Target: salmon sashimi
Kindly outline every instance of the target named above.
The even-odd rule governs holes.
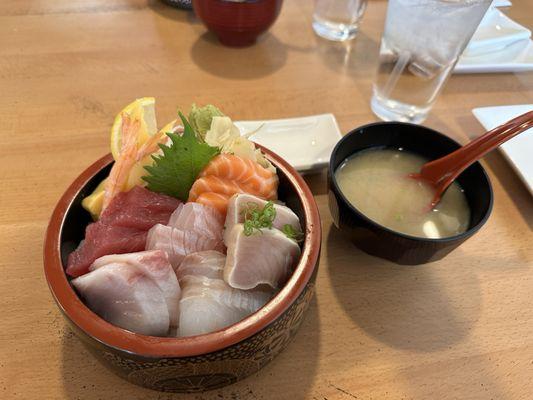
[[[229,197],[236,193],[245,193],[249,190],[253,190],[245,185],[238,182],[217,177],[217,176],[212,175],[201,177],[195,181],[189,193],[189,201],[195,201],[201,193],[212,192],[222,194]]]
[[[228,206],[228,202],[230,198],[230,196],[223,194],[212,192],[204,192],[197,197],[195,201],[201,204],[207,205],[217,210],[221,215],[225,214]]]
[[[220,178],[235,181],[251,187],[254,192],[263,193],[269,193],[275,186],[277,189],[277,175],[271,171],[263,167],[253,160],[243,158],[229,154],[220,154],[209,163],[200,174],[200,177],[212,175],[216,176]]]
[[[221,154],[212,159],[200,174],[200,176],[193,185],[189,193],[189,201],[201,202],[202,204],[209,205],[223,213],[225,215],[229,198],[235,194],[240,193],[248,193],[256,196],[262,199],[272,200],[277,198],[277,189],[279,181],[276,173],[265,168],[253,161],[229,154]],[[221,196],[204,195],[208,193],[214,193]]]

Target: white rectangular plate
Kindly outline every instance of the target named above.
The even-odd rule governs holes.
[[[529,39],[525,39],[514,43],[495,53],[486,54],[474,57],[461,57],[453,72],[455,73],[491,73],[514,72],[521,72],[533,70],[533,42]]]
[[[455,68],[453,73],[483,73],[506,72],[519,72],[533,70],[533,43],[530,38],[531,31],[512,20],[497,9],[490,8],[487,12]]]
[[[467,47],[463,53],[463,57],[473,57],[490,53],[495,53],[500,51],[509,45],[520,40],[529,39],[531,36],[531,31],[525,27],[517,23],[508,17],[502,12],[495,8],[489,8],[473,36]]]
[[[252,121],[235,121],[242,134],[258,130],[249,139],[264,146],[282,157],[300,172],[308,172],[325,168],[328,164],[333,148],[342,136],[335,118],[332,113],[312,116],[274,120]]]
[[[533,128],[532,128],[500,146],[499,149],[517,173],[533,196]],[[523,113],[533,110],[533,104],[527,104],[525,105],[501,106],[476,108],[472,110],[474,115],[487,130],[493,129],[497,126]]]

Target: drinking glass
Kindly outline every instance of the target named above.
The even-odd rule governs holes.
[[[354,38],[357,34],[360,21],[366,8],[367,0],[315,0],[315,10],[313,16],[313,29],[318,35],[329,40],[342,41]]]
[[[373,86],[373,96],[371,102],[371,107],[374,113],[383,120],[403,121],[419,123],[424,120],[453,69],[458,59],[480,22],[492,0],[389,0],[384,32],[382,38],[376,79]]]

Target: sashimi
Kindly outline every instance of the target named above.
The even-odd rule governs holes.
[[[181,290],[175,273],[169,261],[166,253],[160,250],[155,250],[151,251],[145,251],[133,253],[106,255],[96,260],[89,268],[92,271],[110,265],[121,265],[136,268],[155,283],[162,292],[167,306],[171,326],[177,326],[179,313],[178,309]]]
[[[166,252],[170,262],[174,269],[178,267],[185,256],[188,254],[206,250],[214,250],[223,251],[224,247],[223,242],[219,239],[215,239],[193,231],[185,231],[160,224],[157,224],[150,229],[147,236],[146,245],[146,250],[161,250]]]
[[[99,220],[87,226],[85,234],[85,239],[76,250],[69,255],[66,271],[69,275],[75,277],[85,274],[88,270],[90,265],[98,258],[104,255],[126,253],[141,251],[145,249],[147,231],[155,224],[166,224],[172,213],[180,203],[177,199],[165,195],[152,192],[140,186],[136,186],[128,192],[121,192],[116,195],[101,215]]]
[[[156,336],[163,336],[168,333],[170,322],[169,313],[163,292],[154,281],[138,269],[128,265],[111,263],[70,281],[78,291],[90,309],[107,321],[117,326],[140,334]]]
[[[218,177],[214,175],[208,175],[197,179],[193,185],[189,193],[189,201],[195,201],[200,194],[208,192],[220,193],[229,197],[236,193],[243,193],[252,192],[253,190],[245,184],[235,181]]]
[[[268,193],[277,188],[278,180],[277,175],[271,171],[263,167],[253,160],[243,158],[230,154],[220,154],[212,160],[203,170],[200,174],[200,177],[213,175],[226,180],[235,181],[248,186],[255,192],[260,193]]]
[[[208,237],[215,239],[222,240],[222,237],[224,221],[223,216],[215,209],[209,206],[193,202],[182,204],[176,209],[169,219],[168,226],[186,231],[194,231]]]
[[[236,224],[229,233],[227,238],[228,242],[227,255],[224,271],[224,279],[230,286],[240,289],[251,289],[261,284],[267,284],[274,288],[279,288],[286,282],[294,265],[301,253],[299,245],[276,228],[263,229],[248,236],[244,234],[244,224]]]
[[[228,236],[232,229],[236,224],[244,222],[246,211],[253,207],[256,207],[260,209],[264,208],[267,203],[265,200],[249,194],[236,194],[229,199],[227,213],[224,226],[224,242],[228,245]],[[274,203],[273,206],[275,210],[275,217],[272,222],[272,227],[277,229],[282,230],[285,225],[290,225],[295,232],[301,232],[302,230],[298,217],[290,208],[283,205]]]
[[[279,181],[276,173],[259,165],[257,162],[229,154],[220,154],[212,159],[202,171],[199,178],[195,181],[189,193],[189,201],[197,201],[203,204],[210,205],[225,214],[227,207],[227,199],[237,193],[249,193],[268,200],[277,198],[277,189]],[[215,196],[209,195],[212,192],[223,196]]]
[[[230,196],[228,195],[212,192],[204,192],[196,198],[195,202],[209,206],[217,210],[221,215],[225,215]]]
[[[188,255],[178,269],[177,274],[183,289],[180,305],[180,315],[178,336],[187,336],[203,334],[218,330],[235,323],[261,308],[272,297],[272,291],[261,289],[246,291],[231,288],[222,278],[222,273],[225,263],[225,257],[222,253],[212,252],[201,252]]]
[[[226,257],[223,253],[213,250],[209,250],[207,251],[197,252],[188,255],[184,258],[176,272],[178,279],[182,279],[185,275],[203,276],[214,279],[223,279],[223,271]]]

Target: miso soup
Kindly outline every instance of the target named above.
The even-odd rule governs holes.
[[[399,149],[387,149],[381,148],[362,151],[346,159],[334,173],[341,191],[351,204],[371,220],[392,230],[413,236],[428,238],[440,238],[452,236],[465,232],[468,228],[470,221],[470,212],[466,198],[460,186],[455,182],[448,188],[435,208],[428,212],[428,206],[434,197],[434,188],[422,182],[408,177],[410,173],[419,172],[422,165],[428,161],[419,155]]]

